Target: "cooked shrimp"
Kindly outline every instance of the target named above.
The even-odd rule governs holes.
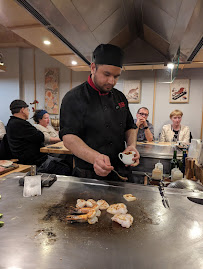
[[[126,214],[128,210],[127,209],[126,205],[122,203],[117,203],[119,204],[114,204],[110,205],[108,209],[107,210],[108,213],[113,214]]]
[[[83,214],[85,215],[70,215],[66,216],[66,220],[68,221],[79,222],[86,222],[88,218],[87,219],[87,214]]]
[[[91,224],[96,224],[94,223],[98,222],[98,218],[96,216],[93,218],[88,219],[88,223]]]
[[[104,200],[98,200],[97,203],[99,205],[99,209],[102,210],[106,210],[109,206],[109,204]]]
[[[96,203],[96,201],[92,199],[88,199],[86,202],[86,206],[89,207],[93,207]]]
[[[123,195],[124,199],[128,201],[135,201],[136,199],[136,197],[131,194],[127,194]]]
[[[86,206],[86,201],[83,199],[77,199],[77,202],[76,207],[78,208],[82,208]]]
[[[98,209],[96,212],[96,217],[102,216],[101,215],[101,211]]]
[[[96,216],[97,210],[92,208],[90,208],[86,214],[76,215],[68,215],[66,218],[66,220],[73,221],[80,221],[78,222],[84,221],[84,222],[91,218],[94,218]]]
[[[112,221],[114,221],[118,223],[123,227],[128,228],[132,225],[133,221],[133,219],[132,215],[128,214],[115,214],[112,218],[111,217]]]

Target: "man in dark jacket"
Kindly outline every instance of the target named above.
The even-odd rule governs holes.
[[[44,137],[43,133],[39,131],[32,125],[27,121],[29,117],[29,109],[27,104],[22,100],[15,100],[10,104],[10,108],[12,115],[9,120],[7,126],[7,136],[9,145],[12,153],[15,158],[19,159],[19,162],[23,164],[31,164],[39,166],[46,160],[47,156],[46,154],[40,153],[40,147],[42,147],[44,142]]]
[[[63,163],[61,159],[49,156],[46,154],[40,152],[40,147],[42,147],[44,142],[44,134],[27,121],[29,117],[29,109],[27,104],[22,100],[14,100],[10,105],[10,109],[12,113],[7,125],[7,133],[8,143],[13,156],[13,158],[17,158],[21,164],[37,165],[39,172],[52,173],[66,175],[70,175],[70,170],[69,166]]]
[[[120,76],[122,67],[123,53],[119,47],[108,44],[102,44],[97,47],[93,53],[93,62],[91,65],[91,76],[89,76],[88,81],[78,86],[67,93],[63,99],[61,107],[60,122],[60,138],[63,139],[64,145],[72,151],[75,156],[76,173],[74,175],[81,177],[113,179],[115,173],[111,173],[114,168],[126,170],[125,167],[118,157],[119,152],[123,152],[136,151],[136,156],[134,159],[135,163],[130,166],[136,166],[139,162],[139,154],[136,148],[136,132],[132,116],[129,110],[128,103],[123,93],[114,88],[114,87]],[[125,149],[125,141],[127,146]]]

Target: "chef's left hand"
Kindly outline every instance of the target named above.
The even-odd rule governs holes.
[[[132,160],[135,162],[129,166],[131,166],[135,167],[136,166],[139,164],[140,155],[137,149],[133,146],[128,146],[124,151],[123,153],[131,151],[134,151],[135,152],[135,156]],[[128,166],[127,164],[126,166]]]

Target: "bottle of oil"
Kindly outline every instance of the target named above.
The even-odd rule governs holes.
[[[177,155],[177,151],[178,150],[174,149],[173,157],[170,163],[170,172],[171,174],[171,170],[174,168],[178,168],[179,167],[178,164]]]
[[[179,167],[180,171],[183,173],[183,177],[185,173],[185,160],[187,156],[187,153],[185,149],[184,148],[182,158],[179,162]]]

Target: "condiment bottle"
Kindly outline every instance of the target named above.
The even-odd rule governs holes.
[[[174,151],[173,157],[170,163],[170,171],[174,168],[178,168],[177,152],[177,151],[175,148]]]

